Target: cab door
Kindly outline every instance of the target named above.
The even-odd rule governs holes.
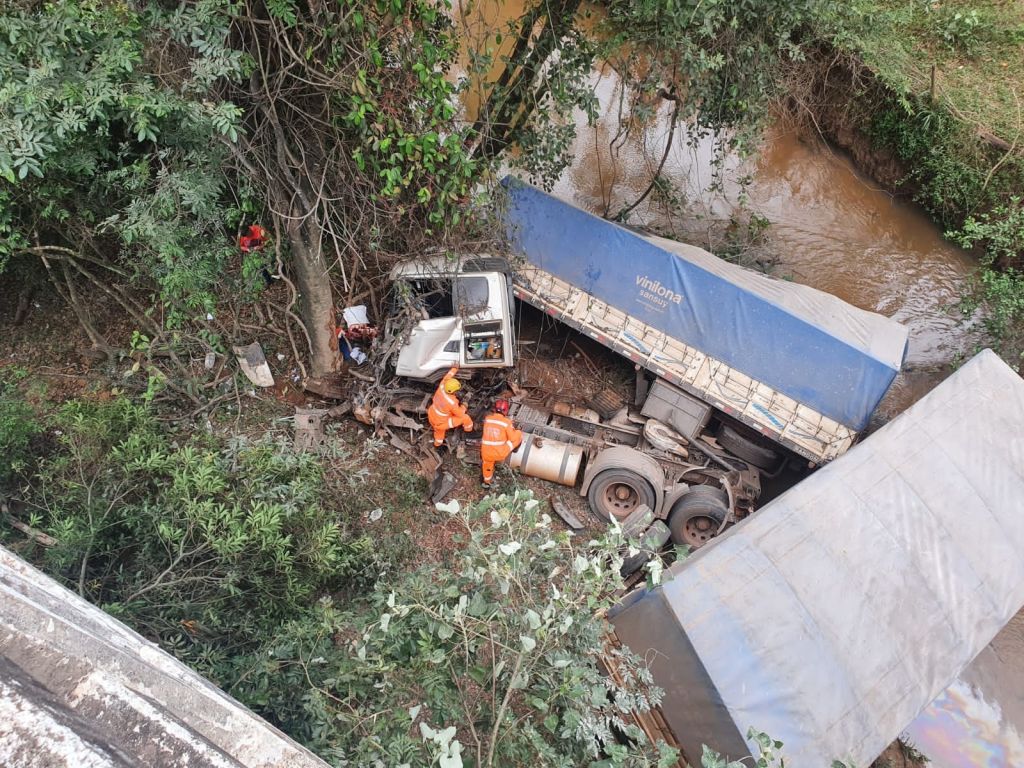
[[[460,365],[467,367],[507,367],[513,364],[513,342],[511,316],[504,275],[497,273],[481,273],[458,276],[455,281],[454,300],[456,312],[463,322],[463,341],[460,353]]]

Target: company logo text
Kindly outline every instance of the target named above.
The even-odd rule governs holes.
[[[636,280],[636,285],[639,289],[640,297],[660,308],[667,308],[669,301],[681,306],[683,298],[681,294],[677,293],[663,285],[659,281],[650,279],[647,275],[637,275]]]

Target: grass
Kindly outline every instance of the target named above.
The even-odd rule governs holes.
[[[1024,4],[1013,0],[859,0],[843,8],[837,34],[839,46],[857,52],[865,63],[898,92],[922,95],[930,92],[933,64],[936,72],[936,98],[957,117],[1012,145],[1024,145]]]

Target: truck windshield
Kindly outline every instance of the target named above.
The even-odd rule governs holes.
[[[408,293],[405,298],[412,303],[424,318],[437,318],[450,317],[454,315],[452,299],[452,282],[448,280],[422,278],[407,281]]]
[[[482,276],[459,277],[456,282],[455,301],[459,316],[472,316],[485,312],[489,306],[489,290],[487,278]]]

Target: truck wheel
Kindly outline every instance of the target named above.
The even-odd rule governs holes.
[[[673,542],[697,549],[717,534],[728,513],[728,496],[724,490],[707,486],[695,486],[674,504],[667,521]]]
[[[614,519],[624,520],[641,505],[645,505],[654,510],[656,506],[656,498],[654,489],[642,476],[630,470],[620,469],[608,469],[601,472],[593,479],[587,493],[587,499],[591,510],[599,517],[607,521]]]
[[[780,459],[780,454],[776,451],[761,445],[747,438],[729,426],[723,424],[716,435],[717,442],[726,450],[737,457],[761,469],[770,470],[778,466]]]

